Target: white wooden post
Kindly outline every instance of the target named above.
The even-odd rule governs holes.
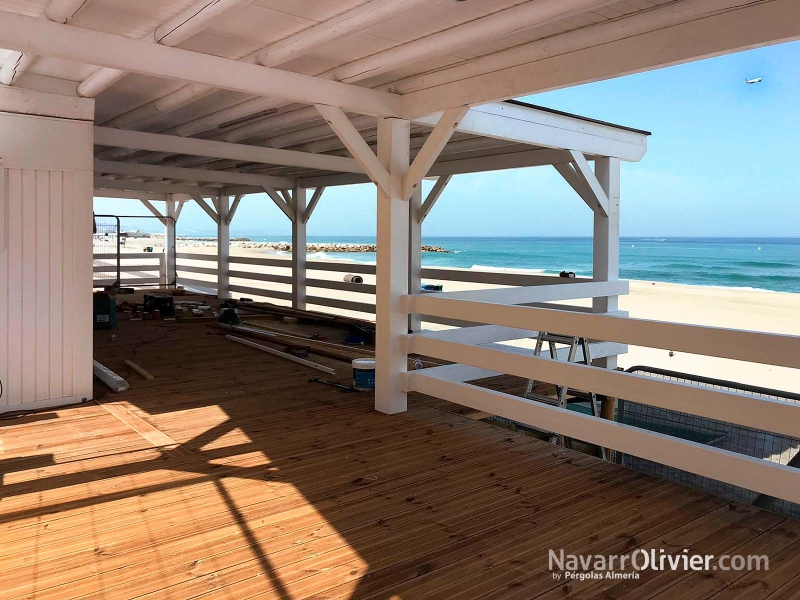
[[[403,376],[407,369],[407,360],[402,341],[408,329],[408,320],[401,307],[401,298],[408,292],[409,254],[409,203],[403,199],[403,178],[409,166],[410,125],[408,121],[392,118],[378,119],[378,159],[389,174],[388,190],[378,187],[377,208],[377,274],[376,307],[376,373],[375,406],[378,411],[390,414],[405,411],[407,407],[407,395],[404,389]]]
[[[307,189],[295,186],[293,194],[294,205],[293,209],[294,217],[292,224],[292,308],[304,310],[306,306],[306,227],[305,214],[307,203]]]
[[[620,208],[620,159],[607,157],[597,159],[595,163],[595,174],[608,199],[608,217],[604,217],[596,211],[594,215],[593,259],[593,280],[598,281],[619,281],[619,230]],[[605,312],[618,310],[618,296],[607,296],[593,299],[593,312]],[[617,367],[617,356],[598,359],[595,364],[606,368],[613,369]]]
[[[164,253],[165,253],[164,262],[165,269],[161,279],[164,286],[174,286],[176,283],[176,263],[175,259],[176,247],[176,236],[177,204],[174,195],[170,194],[166,202],[165,238]]]
[[[421,222],[419,219],[419,213],[422,202],[422,186],[421,183],[414,190],[410,198],[409,227],[409,276],[408,280],[409,294],[420,294],[421,284]],[[421,331],[421,317],[417,314],[409,315],[409,322],[408,326],[409,332],[418,333]]]
[[[214,201],[218,217],[217,220],[217,249],[218,269],[217,288],[218,298],[230,298],[229,281],[230,236],[229,227],[228,216],[230,208],[230,196],[222,195]]]

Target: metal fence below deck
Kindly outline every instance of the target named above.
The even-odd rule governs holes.
[[[782,435],[712,419],[620,399],[617,409],[617,418],[619,422],[695,442],[780,464],[800,467],[800,440]],[[625,466],[669,480],[703,490],[728,499],[758,506],[800,520],[800,504],[768,497],[740,487],[640,458],[627,454],[617,453],[618,461]],[[682,383],[722,390],[742,393],[768,399],[800,404],[800,395],[786,392],[643,366],[630,367],[626,372]]]

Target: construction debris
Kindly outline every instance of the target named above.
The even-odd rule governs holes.
[[[336,375],[336,371],[329,367],[300,358],[288,353],[279,351],[264,345],[242,338],[230,335],[225,335],[226,339],[254,348],[282,358],[319,370],[332,375]]]
[[[97,378],[114,392],[122,392],[130,389],[128,382],[118,375],[94,359],[93,364],[93,374]]]
[[[132,369],[142,377],[147,380],[152,380],[156,378],[153,375],[133,361],[131,360],[125,360],[124,363]]]

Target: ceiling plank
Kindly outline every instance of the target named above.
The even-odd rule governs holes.
[[[404,96],[405,114],[412,119],[464,104],[475,105],[598,81],[758,47],[800,39],[800,3],[795,0],[771,0],[767,2],[743,2],[739,0],[683,0],[662,8],[563,34],[581,40],[571,48],[542,60],[536,42],[503,52],[503,63],[495,64],[489,70],[414,92]],[[563,38],[555,36],[543,42],[555,47]],[[467,62],[465,74],[470,72],[482,59]]]

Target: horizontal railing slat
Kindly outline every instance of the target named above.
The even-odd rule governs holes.
[[[216,291],[216,281],[208,281],[192,279],[178,276],[177,280],[177,284],[185,286],[199,288]]]
[[[327,261],[307,261],[306,265],[308,270],[315,270],[362,274],[376,274],[376,265],[360,263],[351,263]]]
[[[188,265],[180,264],[176,266],[176,270],[183,272],[197,273],[204,274],[208,274],[216,276],[218,272],[217,268],[203,267],[194,266]]]
[[[800,338],[786,335],[738,330],[593,314],[586,314],[549,309],[438,298],[426,294],[405,296],[404,300],[407,312],[438,317],[460,319],[471,322],[554,332],[561,334],[669,350],[800,369]]]
[[[230,259],[230,263],[253,265],[270,266],[291,269],[291,262],[289,259],[285,259],[253,257],[231,256]]]
[[[147,253],[143,252],[139,253],[131,253],[121,252],[119,257],[123,260],[138,259],[149,259],[160,260],[164,255],[160,252]],[[92,257],[96,260],[112,260],[116,261],[117,257],[117,253],[94,253]]]
[[[375,306],[376,305],[333,298],[318,296],[307,296],[306,299],[307,303],[316,305],[343,309],[372,314],[375,314]]]
[[[409,352],[560,385],[579,390],[590,390],[599,394],[709,418],[800,438],[800,405],[791,403],[664,380],[541,357],[500,350],[498,344],[492,347],[476,346],[410,334],[408,338]]]
[[[793,501],[800,497],[800,470],[767,461],[611,421],[584,415],[580,413],[469,384],[439,379],[423,370],[409,372],[406,377],[408,391],[414,391],[550,431],[554,431],[564,435],[706,477],[723,481],[778,498]]]
[[[525,286],[582,283],[591,282],[591,278],[562,278],[554,276],[518,273],[484,271],[465,269],[428,268],[422,267],[422,279],[445,280],[474,283],[514,286]]]
[[[307,287],[339,290],[367,294],[375,294],[376,290],[376,286],[369,284],[358,284],[341,281],[308,278],[306,282]]]
[[[189,253],[177,252],[176,255],[176,259],[194,260],[203,261],[217,262],[217,256],[214,254],[207,254]]]
[[[521,304],[547,302],[624,295],[628,293],[629,285],[627,281],[610,281],[608,282],[588,282],[564,284],[543,285],[449,292],[428,293],[427,295],[436,298],[453,299],[470,301],[516,305]]]
[[[268,273],[255,273],[246,271],[232,270],[229,273],[229,277],[257,281],[262,281],[292,285],[292,276],[279,275]]]
[[[159,271],[161,267],[159,264],[148,264],[146,265],[121,265],[120,270],[122,273],[135,271],[146,272]],[[117,269],[117,265],[99,265],[93,267],[93,272],[111,272],[116,273]]]
[[[231,284],[229,287],[230,291],[245,294],[287,300],[291,300],[293,295],[289,292],[284,292],[261,288],[256,288],[245,286]]]

